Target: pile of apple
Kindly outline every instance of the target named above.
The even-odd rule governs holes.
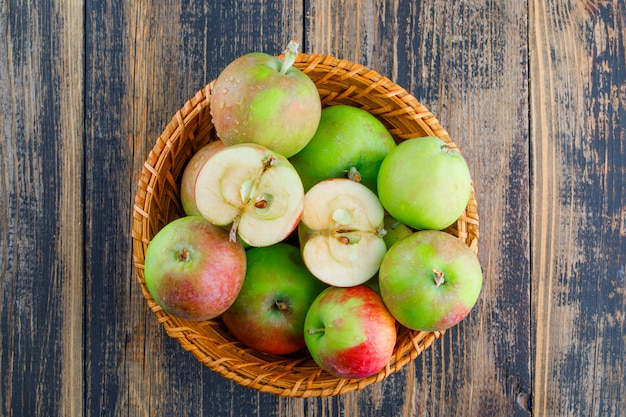
[[[476,303],[482,286],[482,272],[477,256],[461,241],[443,230],[458,220],[470,198],[470,174],[463,156],[437,137],[414,138],[397,143],[377,117],[362,109],[348,105],[322,106],[316,86],[305,74],[293,66],[298,46],[291,42],[283,60],[263,53],[248,53],[230,63],[216,79],[209,105],[218,139],[198,151],[185,167],[180,186],[181,203],[187,215],[168,224],[150,241],[145,258],[145,281],[152,298],[168,313],[189,320],[207,320],[220,317],[233,336],[250,347],[266,353],[284,355],[307,349],[319,367],[338,377],[363,378],[378,373],[390,360],[396,341],[398,323],[412,330],[441,331],[459,323]]]

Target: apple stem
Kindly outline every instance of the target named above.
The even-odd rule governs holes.
[[[286,301],[282,300],[276,300],[275,302],[275,306],[277,310],[283,312],[289,310],[289,305]]]
[[[348,169],[348,179],[352,180],[353,181],[358,182],[360,183],[362,178],[361,175],[356,167],[351,167],[349,171]]]
[[[229,234],[229,240],[234,243],[238,242],[237,241],[237,234],[238,226],[240,221],[240,217],[236,217],[233,222],[230,229]]]
[[[449,154],[452,153],[457,153],[458,151],[459,150],[455,147],[447,143],[444,143],[441,147],[445,152]]]
[[[267,171],[270,168],[277,166],[277,162],[278,163],[276,159],[273,155],[269,155],[266,159],[263,160],[264,167],[263,168],[263,172]]]
[[[441,271],[437,269],[433,269],[434,277],[434,281],[437,288],[443,284],[444,282],[444,273]]]
[[[390,227],[393,231],[394,230],[403,224],[400,221],[396,220],[390,225]]]
[[[181,262],[185,262],[189,260],[190,256],[189,251],[187,248],[183,248],[177,252],[177,260]]]
[[[280,73],[285,75],[288,70],[294,63],[298,54],[298,49],[299,43],[292,39],[289,43],[285,51],[284,52],[285,56],[284,61],[281,67]]]
[[[323,333],[325,332],[325,329],[323,328],[319,328],[317,329],[307,329],[307,333],[310,335],[314,334]]]

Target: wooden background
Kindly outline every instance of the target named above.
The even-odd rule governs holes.
[[[0,0],[0,372],[0,416],[619,416],[626,407],[625,297],[626,293],[626,9],[624,0],[493,1],[375,0],[236,1],[227,2],[180,0]],[[480,255],[486,280],[482,297],[469,318],[449,332],[409,366],[377,385],[335,398],[301,400],[277,397],[240,387],[205,368],[167,336],[145,304],[132,268],[131,209],[140,168],[157,136],[184,102],[218,74],[231,59],[254,50],[280,54],[290,37],[301,40],[302,51],[339,56],[366,65],[405,87],[435,114],[468,159],[475,182],[481,225]]]

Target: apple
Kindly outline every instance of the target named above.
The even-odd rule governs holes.
[[[328,284],[341,287],[352,286],[364,283],[377,272],[387,248],[382,236],[385,232],[383,225],[384,211],[376,195],[363,184],[344,178],[331,178],[318,183],[304,195],[304,211],[298,229],[300,245],[304,262],[311,272],[319,279]]]
[[[439,138],[430,136],[405,140],[393,149],[382,162],[377,179],[379,198],[385,209],[396,219],[415,229],[428,230],[441,230],[451,225],[461,216],[469,201],[471,189],[471,176],[465,159],[457,150]]]
[[[296,227],[303,213],[304,193],[301,181],[295,169],[285,157],[261,145],[248,143],[228,146],[208,159],[198,172],[195,188],[196,204],[202,216],[214,224],[221,226],[230,225],[230,239],[236,241],[237,235],[248,245],[258,247],[269,246],[285,239]]]
[[[252,142],[260,144],[286,157],[290,157],[298,152],[311,140],[317,128],[321,113],[321,101],[318,90],[312,80],[297,68],[292,66],[297,56],[297,42],[292,41],[285,52],[285,61],[261,52],[251,52],[232,61],[218,76],[214,83],[210,100],[210,110],[217,135],[227,145]]]
[[[364,285],[372,289],[378,293],[380,296],[380,290],[378,273],[377,273],[363,284]]]
[[[304,336],[307,348],[315,362],[325,371],[340,378],[365,378],[377,373],[387,365],[393,353],[397,336],[396,321],[385,306],[380,296],[372,289],[364,285],[345,288],[329,286],[315,299],[306,316],[304,327]]]
[[[259,248],[252,248],[247,251],[247,271],[243,286],[235,302],[221,317],[228,329],[236,338],[252,348],[262,352],[281,355],[293,353],[305,347],[303,330],[305,317],[310,306],[317,296],[326,286],[309,272],[303,262],[298,247],[282,242],[275,245]]]
[[[384,258],[379,271],[379,284],[382,298],[391,313],[401,324],[410,329],[424,331],[439,331],[447,329],[455,325],[465,318],[477,301],[482,287],[483,278],[481,266],[477,256],[467,245],[452,235],[442,231],[427,230],[417,232],[393,245],[388,251]]]
[[[196,151],[185,167],[182,175],[180,189],[180,199],[186,215],[201,215],[195,203],[195,186],[197,174],[204,163],[214,154],[225,147],[224,143],[219,140],[214,140]]]
[[[413,234],[414,231],[409,227],[389,215],[385,215],[384,220],[384,227],[386,232],[383,238],[388,249],[396,242],[401,240]]]
[[[289,159],[300,175],[306,191],[319,182],[325,179],[347,177],[358,180],[374,192],[377,190],[377,176],[379,168],[384,158],[396,145],[395,141],[383,123],[368,111],[350,105],[334,105],[323,109],[318,128],[310,142],[298,153]]]
[[[229,308],[235,300],[243,285],[246,269],[246,255],[241,243],[230,241],[227,231],[208,222],[200,216],[186,216],[167,223],[153,238],[146,249],[144,274],[147,288],[156,302],[164,311],[181,318],[194,321],[208,320],[217,317]]]

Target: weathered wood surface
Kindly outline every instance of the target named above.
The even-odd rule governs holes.
[[[536,1],[531,4],[529,45],[531,68],[531,152],[533,159],[531,238],[531,278],[533,337],[533,407],[537,415],[568,415],[612,416],[623,415],[626,404],[626,188],[626,4],[621,1],[542,4]]]
[[[0,416],[249,416],[479,416],[572,415],[617,416],[626,408],[625,300],[626,286],[626,11],[623,1],[438,2],[431,0],[269,2],[203,2],[168,0],[160,2],[51,0],[44,2],[8,0],[0,2],[0,173],[2,180],[0,237]],[[289,38],[300,39],[306,52],[335,55],[364,64],[404,86],[435,114],[468,159],[474,179],[481,220],[480,256],[487,278],[482,297],[470,317],[439,340],[417,360],[383,382],[340,397],[299,400],[261,394],[236,385],[207,369],[167,336],[145,305],[133,272],[130,234],[131,208],[141,166],[153,142],[178,108],[232,59],[253,49],[279,54]]]

